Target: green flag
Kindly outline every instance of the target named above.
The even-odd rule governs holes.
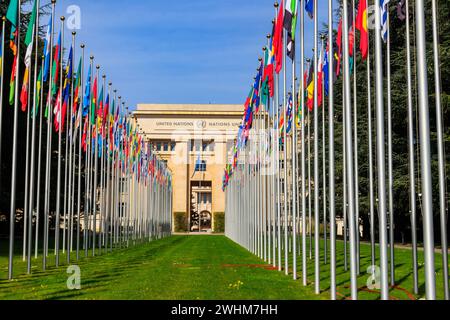
[[[19,4],[18,0],[11,0],[7,11],[6,18],[11,22],[12,26],[11,33],[14,33],[16,29],[16,27],[18,23],[18,12]]]
[[[39,73],[36,85],[36,104],[32,111],[32,115],[34,118],[34,115],[38,113],[40,101],[40,96],[42,81],[42,67]]]
[[[34,4],[33,9],[28,26],[28,27],[25,39],[25,45],[28,46],[32,43],[33,39],[33,29],[36,22],[37,10],[37,1],[35,1]]]

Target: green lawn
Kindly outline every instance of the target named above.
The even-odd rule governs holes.
[[[15,262],[16,279],[12,282],[4,280],[7,276],[7,258],[3,251],[0,257],[0,299],[183,299],[329,299],[328,291],[329,265],[322,266],[321,281],[322,294],[318,296],[314,294],[313,283],[304,288],[300,279],[296,281],[280,272],[273,270],[261,260],[223,236],[175,236],[141,245],[125,250],[118,250],[111,254],[80,259],[82,289],[78,291],[69,291],[66,286],[67,277],[66,266],[58,268],[50,267],[45,273],[41,271],[41,260],[33,261],[33,276],[24,275],[25,265],[18,255]],[[397,277],[401,288],[392,290],[391,297],[403,299],[412,298],[404,290],[411,292],[412,282],[410,263],[410,250],[400,250],[396,251],[397,265]],[[338,241],[338,299],[349,295],[348,273],[343,270],[341,255],[342,243]],[[362,263],[361,274],[359,286],[363,288],[368,276],[365,272],[367,268],[370,246],[361,245]],[[368,292],[363,289],[360,294],[360,299],[379,299],[379,292]],[[313,261],[308,261],[308,280],[313,281]],[[437,280],[438,288],[442,288],[441,275],[437,269]],[[423,292],[423,265],[420,270],[421,292]],[[66,261],[63,255],[61,260]],[[301,274],[300,267],[297,272]]]

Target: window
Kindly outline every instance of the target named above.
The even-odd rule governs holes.
[[[157,152],[164,152],[175,151],[175,147],[176,143],[175,141],[165,140],[167,141],[156,141],[156,140],[151,142],[152,149],[155,148],[153,149]]]
[[[207,161],[203,160],[199,163],[196,163],[195,170],[198,172],[206,172],[207,164],[206,166],[206,162]]]
[[[211,193],[200,193],[199,196],[199,202],[202,204],[210,204],[212,200],[211,199]]]

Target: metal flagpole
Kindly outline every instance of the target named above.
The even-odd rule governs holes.
[[[91,139],[91,99],[92,99],[91,92],[92,92],[93,66],[94,57],[92,54],[90,57],[90,68],[91,72],[88,76],[90,77],[89,82],[90,86],[88,89],[90,92],[89,97],[91,98],[87,102],[88,106],[88,113],[86,121],[87,121],[87,136],[86,140],[87,148],[86,154],[85,177],[85,191],[84,222],[84,241],[85,257],[88,257],[90,244],[89,242],[90,238],[90,227],[91,229],[90,219],[89,214],[90,216],[91,203],[90,205],[91,197],[91,186],[92,164],[92,154],[91,150],[92,146]]]
[[[367,98],[368,126],[368,143],[369,175],[369,204],[370,226],[371,252],[371,262],[372,270],[374,273],[375,263],[375,224],[374,201],[374,191],[373,152],[373,141],[372,134],[373,136],[372,121],[372,106],[371,83],[370,50],[370,42],[369,40],[370,34],[368,30],[368,41],[368,49],[366,61],[367,67],[367,92],[368,100]],[[368,7],[368,1],[366,0],[366,7]]]
[[[336,230],[335,207],[335,168],[334,161],[335,163],[334,146],[334,95],[334,69],[333,36],[333,0],[328,0],[328,40],[329,44],[328,47],[329,83],[328,90],[329,100],[328,105],[329,119],[328,123],[329,127],[329,204],[330,234],[330,283],[331,299],[336,301]]]
[[[58,122],[58,154],[57,177],[56,205],[55,237],[55,245],[56,249],[55,256],[55,264],[57,268],[59,265],[59,248],[60,226],[60,208],[61,176],[61,156],[62,140],[62,105],[63,67],[63,62],[64,34],[64,25],[65,17],[63,16],[60,18],[61,22],[61,37],[60,60],[60,84],[59,93],[60,97],[59,101]]]
[[[101,159],[100,164],[101,162],[100,173],[101,174],[100,181],[100,189],[99,193],[100,201],[100,223],[99,225],[101,230],[100,231],[98,247],[99,247],[99,253],[101,254],[102,245],[103,241],[104,227],[104,205],[103,207],[104,199],[104,187],[103,189],[104,183],[104,147],[105,143],[103,140],[103,133],[104,123],[105,119],[103,119],[104,110],[100,110],[103,114],[99,115],[102,119],[101,124],[102,128],[98,128],[98,135],[101,136],[102,141],[101,148]],[[102,75],[103,83],[103,91],[106,87],[106,75]],[[105,107],[104,102],[104,98],[102,97],[103,100],[98,102],[101,103],[104,109]],[[96,138],[99,139],[99,137]]]
[[[322,153],[323,181],[323,200],[322,198],[323,206],[323,223],[324,233],[323,231],[324,237],[324,264],[327,264],[327,203],[326,174],[326,135],[325,130],[326,132],[325,123],[326,118],[325,101],[324,103],[325,97],[324,78],[322,75],[322,84],[321,82],[322,90],[322,95],[323,99],[322,106]],[[321,36],[321,52],[324,53],[324,44],[325,34]],[[321,66],[323,63],[323,57],[321,56],[322,61],[320,61]],[[324,72],[321,69],[320,72]]]
[[[429,300],[436,300],[435,283],[434,245],[433,207],[432,196],[430,135],[428,95],[427,62],[426,55],[425,28],[425,16],[424,18],[425,9],[424,0],[415,0],[415,11],[416,18],[417,68],[419,104],[419,117],[420,155],[422,188],[423,198],[423,225],[424,235],[425,275],[426,297]]]
[[[347,124],[345,114],[346,114],[345,103],[346,98],[345,93],[345,88],[342,84],[342,104],[343,108],[342,112],[343,116],[343,130],[342,134],[343,144],[343,212],[344,246],[344,270],[347,271],[348,269],[348,252],[347,248],[348,244],[348,225],[347,221],[348,213],[348,204],[347,175],[346,176],[347,169],[347,164],[348,160],[346,152],[345,153],[346,147],[346,137],[345,133]],[[343,84],[345,80],[345,74],[343,74]]]
[[[31,153],[31,162],[29,203],[28,207],[29,209],[28,216],[29,220],[28,225],[28,240],[27,263],[27,273],[31,275],[31,266],[32,228],[32,223],[33,209],[35,198],[34,190],[35,186],[35,144],[36,122],[36,118],[37,116],[35,107],[36,105],[36,98],[38,93],[37,90],[37,86],[38,52],[38,28],[35,26],[39,26],[39,0],[36,0],[36,9],[37,7],[36,16],[36,20],[35,25],[33,28],[33,37],[32,42],[36,39],[35,56],[33,96],[33,105],[28,108],[33,108],[32,115],[33,115],[32,124],[32,130]]]
[[[111,193],[111,158],[109,149],[113,150],[110,145],[111,141],[110,128],[112,125],[110,122],[110,118],[109,116],[111,109],[110,109],[107,116],[107,136],[108,146],[106,149],[107,154],[106,157],[107,166],[106,179],[106,192],[105,199],[106,203],[105,208],[105,252],[108,252],[109,237],[110,219],[111,215],[110,214],[110,210],[111,206],[110,205],[112,200]],[[111,92],[112,82],[109,82],[108,95],[111,96]],[[114,98],[113,106],[115,101],[115,96]]]
[[[0,165],[1,167],[2,157],[2,142],[1,144],[2,138],[2,129],[3,109],[3,99],[4,79],[3,73],[4,67],[4,59],[1,59],[1,64],[0,62],[1,67],[1,71],[0,76],[1,74],[0,81]],[[6,18],[4,15],[2,18],[2,34],[1,38],[2,44],[2,48],[5,41],[5,34]],[[0,173],[0,190],[1,188],[1,171]]]
[[[19,85],[19,75],[20,67],[19,69],[20,61],[20,29],[21,1],[19,0],[18,3],[18,22],[16,27],[17,37],[17,59],[15,75],[15,93],[14,112],[13,139],[12,162],[12,177],[11,184],[10,219],[10,229],[9,250],[8,271],[8,275],[10,281],[13,277],[13,266],[14,244],[14,233],[16,213],[16,191],[17,149],[17,139],[18,119]]]
[[[27,95],[28,105],[26,119],[27,119],[26,140],[25,165],[25,183],[24,200],[23,223],[23,261],[25,262],[27,259],[27,241],[28,233],[29,225],[28,227],[29,217],[28,219],[29,213],[29,181],[30,165],[29,167],[30,157],[30,112],[29,103],[30,97],[29,90],[27,90]],[[30,63],[30,71],[31,69],[31,61]],[[33,31],[34,33],[34,26]]]
[[[93,202],[92,206],[93,212],[93,229],[92,248],[93,248],[92,252],[92,256],[95,256],[96,241],[97,227],[97,194],[98,180],[97,182],[98,174],[98,137],[99,133],[96,114],[97,111],[98,101],[95,101],[95,110],[93,110],[94,114],[93,116],[94,120],[95,139],[94,154],[94,168],[93,177],[94,181],[93,188],[92,193],[93,191]],[[98,65],[96,66],[97,72],[97,79],[99,79],[99,72],[100,66]],[[94,93],[96,98],[98,98],[98,87],[95,93]]]
[[[41,87],[38,93],[36,93],[40,95],[39,102],[39,106],[36,105],[35,108],[39,108],[39,131],[38,154],[37,179],[37,190],[36,213],[35,236],[35,259],[39,258],[38,257],[39,237],[39,225],[41,210],[40,202],[41,196],[41,175],[42,153],[42,128],[43,124],[42,120],[43,106],[43,87],[44,89],[43,78],[42,81]],[[44,57],[42,57],[41,68],[42,72],[44,72]]]
[[[287,124],[288,120],[286,116],[287,115],[286,86],[286,63],[285,61],[283,68],[283,115],[284,119],[283,124],[284,128],[283,139],[284,137],[283,148],[283,161],[284,175],[283,179],[284,187],[283,193],[284,199],[284,241],[284,255],[285,273],[287,276],[289,272],[288,251],[288,188],[288,173],[287,166],[288,168],[287,149],[288,145],[287,136]],[[283,60],[286,61],[286,51],[286,47],[284,42],[286,38],[286,32],[283,28]],[[285,0],[283,0],[283,7],[285,7]]]
[[[71,135],[70,144],[70,167],[69,171],[70,177],[70,208],[69,206],[70,214],[70,242],[68,251],[71,252],[73,251],[73,240],[74,218],[75,190],[75,153],[76,151],[74,123],[73,121],[74,99],[74,87],[75,73],[73,68],[75,68],[74,64],[75,60],[75,39],[76,33],[74,30],[72,33],[73,39],[73,43],[72,70],[70,104],[70,137]],[[70,259],[67,260],[70,262]]]
[[[271,138],[272,146],[272,179],[272,204],[273,208],[272,219],[272,257],[273,255],[272,264],[275,268],[277,264],[276,254],[277,240],[276,226],[277,206],[277,182],[276,175],[278,167],[276,163],[277,155],[276,157],[277,151],[277,143],[276,138],[272,137],[276,135],[277,126],[276,119],[276,103],[275,99],[272,99],[272,122],[273,134],[271,135],[272,139]],[[269,40],[270,35],[266,36]],[[268,50],[272,50],[272,49],[268,47]],[[268,54],[269,58],[272,56]],[[270,41],[267,42],[270,43]]]
[[[72,72],[70,82],[71,88],[69,110],[67,113],[67,125],[69,126],[69,130],[66,131],[66,153],[69,147],[69,151],[68,186],[68,195],[66,195],[67,200],[66,202],[68,211],[65,211],[66,215],[68,213],[67,256],[67,260],[68,266],[70,263],[70,258],[72,249],[73,237],[73,190],[75,185],[74,182],[74,170],[73,166],[72,157],[75,158],[72,147],[74,144],[73,121],[73,115],[72,117],[73,109],[73,84],[74,74],[73,70],[74,66],[75,46],[75,39],[76,33],[74,30],[72,33],[72,48],[73,52],[72,59],[69,63],[71,64],[72,68]]]
[[[52,93],[53,89],[53,69],[54,68],[50,67],[49,85],[48,90],[48,96],[46,106],[47,114],[47,137],[46,160],[46,165],[45,186],[44,193],[45,191],[44,214],[44,246],[42,262],[43,267],[42,267],[45,272],[47,265],[49,228],[50,220],[49,222],[50,214],[50,186],[52,154],[52,128],[53,110],[51,110],[51,104],[53,97]],[[53,33],[55,29],[55,12],[56,0],[52,0],[52,14],[50,42],[50,66],[54,65],[53,64]]]
[[[382,40],[379,32],[381,29],[380,0],[375,0],[375,22],[377,34],[375,36],[375,59],[376,81],[375,85],[376,95],[376,112],[377,134],[377,153],[378,175],[378,197],[379,201],[378,205],[379,225],[380,257],[380,277],[381,297],[384,301],[389,299],[388,275],[387,231],[386,208],[385,153],[384,124],[384,107],[382,57]]]
[[[353,300],[357,300],[358,296],[357,285],[357,266],[356,251],[355,204],[354,173],[353,162],[351,161],[353,153],[352,124],[351,114],[350,87],[349,53],[349,45],[348,24],[346,23],[348,20],[348,0],[343,0],[343,35],[344,57],[344,72],[345,76],[344,80],[345,100],[345,111],[346,125],[345,132],[346,148],[345,152],[348,158],[347,165],[347,178],[348,200],[349,204],[348,206],[349,212],[348,216],[350,233],[349,231],[350,245],[350,266],[351,288],[351,296]]]
[[[387,40],[386,55],[387,77],[387,113],[388,151],[388,197],[389,229],[390,258],[390,283],[393,287],[395,284],[395,272],[394,249],[394,223],[393,200],[393,171],[392,148],[392,118],[391,95],[391,78],[390,55],[390,41],[389,10],[389,2],[385,3],[387,19],[386,21],[387,27]]]
[[[280,174],[278,169],[277,171],[277,231],[277,235],[278,257],[278,271],[282,271],[281,258],[281,187]],[[279,74],[275,74],[275,87],[276,123],[277,121],[276,129],[277,127],[276,134],[276,142],[277,146],[276,153],[277,154],[276,158],[277,166],[276,168],[279,169],[280,157],[280,139],[279,124],[280,120],[279,91]],[[278,4],[277,1],[274,5],[275,9],[275,17],[277,17],[277,12]]]
[[[353,110],[354,132],[354,159],[354,168],[355,172],[354,176],[355,200],[355,215],[356,249],[356,255],[357,263],[356,267],[358,276],[360,273],[360,244],[359,221],[359,160],[358,149],[359,151],[358,142],[358,124],[357,101],[357,76],[356,53],[356,47],[357,46],[353,45]],[[352,20],[353,38],[356,39],[355,20],[356,16],[355,11],[355,0],[352,0]]]
[[[311,225],[312,217],[312,211],[311,188],[311,131],[310,133],[311,125],[311,121],[310,117],[311,111],[310,113],[309,108],[305,108],[307,109],[307,124],[308,128],[307,132],[308,136],[308,187],[308,222],[309,244],[309,259],[312,260],[312,223]],[[310,65],[311,62],[310,59],[307,59]]]
[[[406,26],[405,30],[406,36],[407,70],[408,103],[408,138],[409,160],[410,203],[411,226],[412,248],[413,270],[413,285],[415,294],[419,294],[418,281],[417,247],[416,204],[416,194],[415,171],[415,158],[414,135],[414,119],[412,93],[412,83],[410,39],[409,5],[409,0],[406,0],[405,5]]]
[[[432,13],[433,35],[433,48],[434,64],[435,86],[436,108],[437,143],[438,144],[439,188],[440,219],[441,231],[441,245],[444,288],[444,294],[445,300],[449,300],[448,259],[447,228],[447,210],[446,193],[445,148],[443,140],[443,125],[441,101],[440,49],[439,44],[439,40],[437,14],[437,7],[436,0],[432,0]]]
[[[292,60],[292,112],[292,125],[291,123],[292,131],[292,240],[293,244],[292,249],[292,253],[293,279],[296,280],[297,278],[297,237],[297,227],[296,223],[297,219],[297,207],[296,203],[297,195],[297,166],[296,161],[297,139],[296,108],[297,104],[296,93],[296,76],[295,59],[295,55]],[[293,45],[295,48],[295,41]],[[292,13],[296,15],[296,12]]]
[[[77,202],[77,233],[76,256],[76,260],[79,261],[80,241],[80,235],[81,213],[81,180],[82,172],[81,174],[82,160],[82,142],[83,120],[83,98],[79,98],[78,114],[79,120],[79,134],[78,157],[78,179]],[[76,77],[81,77],[79,85],[81,89],[80,95],[84,98],[84,91],[83,93],[84,85],[84,61],[85,45],[81,43],[81,74]],[[85,219],[84,228],[86,231],[86,207],[84,207],[84,215]]]
[[[306,286],[307,284],[307,268],[306,245],[306,178],[305,180],[306,172],[306,163],[305,132],[305,95],[304,90],[305,86],[304,79],[304,13],[304,0],[300,0],[300,87],[300,91],[299,89],[301,102],[300,101],[301,113],[301,187],[302,209],[301,208],[302,216],[302,273],[303,285]]]
[[[314,247],[315,257],[315,293],[320,294],[320,242],[320,230],[319,207],[319,151],[318,136],[319,132],[318,125],[318,60],[317,52],[318,46],[318,20],[317,1],[314,1],[314,73],[314,233],[315,243]]]

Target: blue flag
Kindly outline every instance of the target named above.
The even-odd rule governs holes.
[[[324,87],[325,93],[328,97],[329,87],[329,67],[328,54],[328,50],[326,50],[324,58],[323,71],[324,83]]]
[[[308,14],[308,15],[312,20],[314,17],[314,0],[306,0],[305,5],[305,9]]]
[[[387,22],[388,9],[387,6],[390,1],[391,0],[380,0],[381,14],[381,36],[384,42],[388,41],[387,40],[388,27]]]
[[[89,114],[89,110],[91,101],[91,65],[89,68],[86,84],[84,96],[83,105],[83,117],[87,116]]]
[[[50,45],[52,30],[52,16],[50,16],[50,19],[47,28],[47,30],[44,45],[44,54],[45,58],[44,63],[44,67],[43,80],[45,83],[48,79],[49,70],[50,66],[50,60],[51,50]]]

